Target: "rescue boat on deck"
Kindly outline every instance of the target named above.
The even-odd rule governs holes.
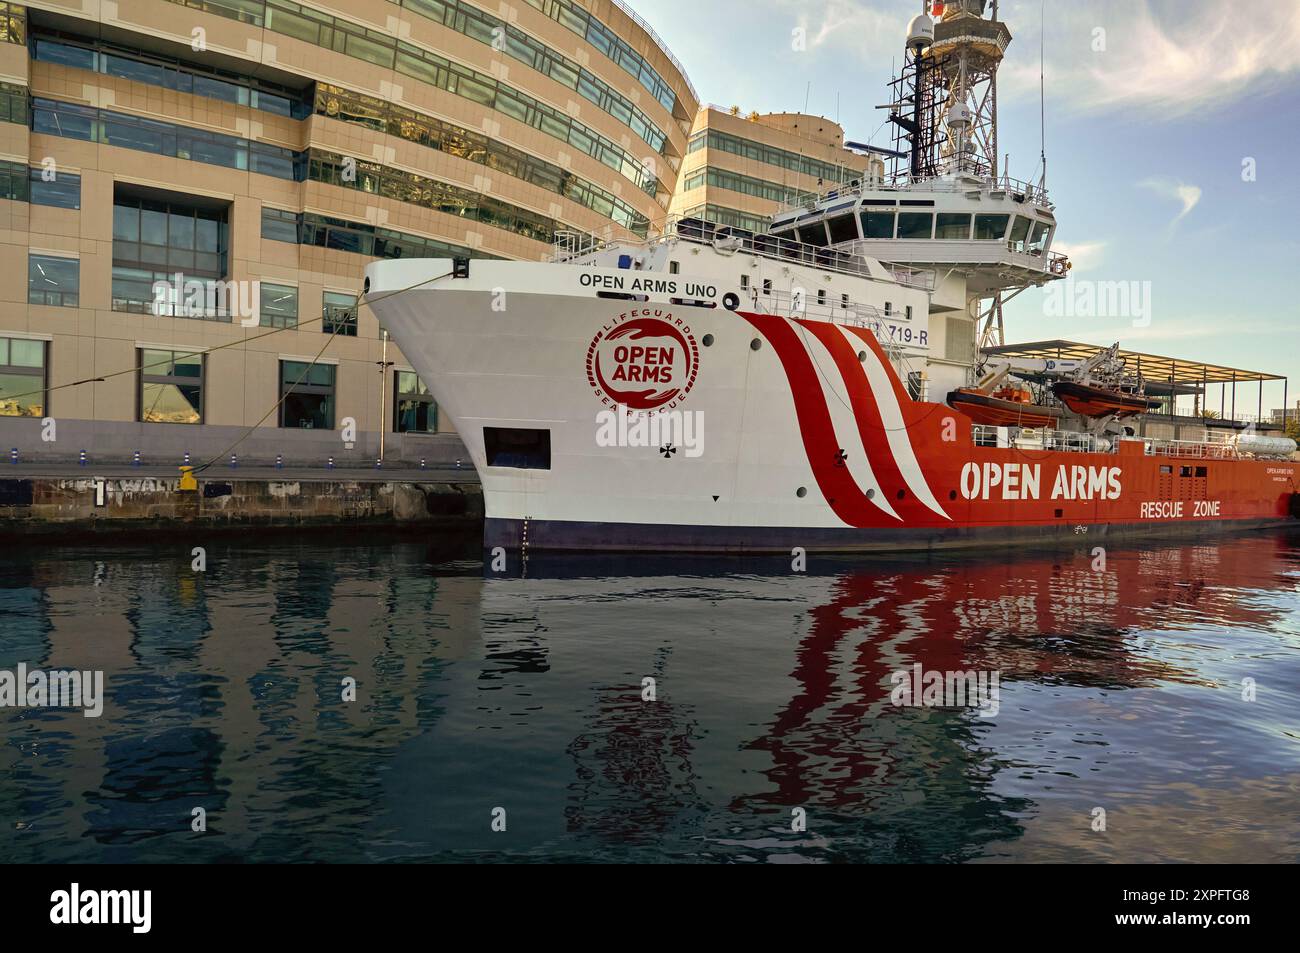
[[[977,388],[960,388],[947,394],[948,405],[968,416],[976,424],[1001,427],[1010,426],[1034,429],[1048,428],[1053,430],[1063,414],[1060,408],[1033,403],[1032,393],[1022,388],[1004,387],[990,394]]]
[[[1074,413],[1089,418],[1117,417],[1121,418],[1141,415],[1160,406],[1159,402],[1140,395],[1127,393],[1100,386],[1074,381],[1060,381],[1052,385],[1053,394]]]

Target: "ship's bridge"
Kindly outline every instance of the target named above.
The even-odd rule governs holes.
[[[1070,268],[1067,257],[1050,249],[1057,225],[1053,207],[1045,191],[1026,183],[957,173],[919,182],[887,183],[867,180],[800,198],[774,215],[770,233],[791,238],[812,246],[844,248],[869,257],[937,269],[951,269],[966,274],[968,291],[982,297],[1064,277]]]

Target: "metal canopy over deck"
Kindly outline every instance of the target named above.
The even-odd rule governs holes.
[[[1283,407],[1287,407],[1289,382],[1286,376],[1257,371],[1121,349],[1117,356],[1146,381],[1152,397],[1171,397],[1167,411],[1172,417],[1177,395],[1189,395],[1198,398],[1195,416],[1208,407],[1207,388],[1211,385],[1221,385],[1220,417],[1224,419],[1247,420],[1247,416],[1238,417],[1236,411],[1236,384],[1255,384],[1259,385],[1259,402],[1254,422],[1267,426],[1263,410],[1263,385],[1267,382],[1283,381]],[[1063,340],[1044,341],[983,348],[984,355],[1010,359],[1087,360],[1105,349],[1099,345]],[[1285,429],[1288,417],[1284,411],[1281,427]]]

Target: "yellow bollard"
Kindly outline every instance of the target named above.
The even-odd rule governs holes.
[[[194,467],[189,466],[181,466],[179,469],[181,473],[178,490],[181,492],[196,492],[198,488],[197,481],[193,474]]]

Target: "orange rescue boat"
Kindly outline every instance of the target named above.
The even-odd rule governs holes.
[[[1053,385],[1053,392],[1071,411],[1084,417],[1095,418],[1114,416],[1123,418],[1142,414],[1159,407],[1160,403],[1140,395],[1122,392],[1102,387],[1069,381],[1061,381]]]
[[[999,389],[989,394],[978,388],[960,388],[948,394],[947,400],[949,405],[964,414],[977,424],[993,426],[1010,426],[1026,428],[1055,428],[1062,413],[1059,408],[1034,404],[1032,394],[1026,389],[1008,386]]]

